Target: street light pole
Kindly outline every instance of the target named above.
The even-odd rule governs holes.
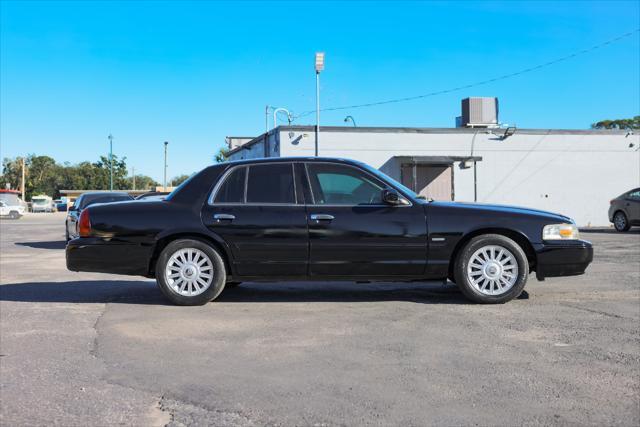
[[[316,121],[315,144],[315,156],[318,156],[319,146],[320,120],[320,72],[324,70],[324,52],[317,52],[315,56],[316,87]]]
[[[23,155],[22,160],[22,172],[21,187],[22,201],[25,202],[25,158]]]
[[[110,151],[109,155],[110,169],[110,190],[113,191],[113,162],[112,143],[113,138],[112,134],[109,134],[108,138],[110,142]]]
[[[167,151],[168,141],[164,141],[164,172],[163,187],[163,191],[166,192],[167,184]]]

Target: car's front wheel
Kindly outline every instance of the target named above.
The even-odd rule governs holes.
[[[526,255],[521,247],[514,241],[506,236],[494,234],[487,234],[478,236],[470,240],[460,252],[455,262],[454,272],[456,283],[466,297],[475,302],[482,303],[504,303],[517,297],[522,293],[528,277],[529,267]]]
[[[630,230],[630,225],[628,220],[627,217],[624,212],[620,211],[619,211],[615,213],[613,220],[614,226],[616,230],[621,232]]]
[[[224,289],[226,274],[224,263],[219,253],[209,245],[201,241],[192,239],[181,239],[169,243],[162,251],[157,261],[155,270],[157,283],[163,294],[176,305],[202,305],[216,298]]]
[[[16,219],[20,218],[20,216],[19,212],[15,211],[11,211],[9,215],[9,218],[12,219]]]

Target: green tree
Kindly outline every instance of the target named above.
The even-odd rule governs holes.
[[[216,163],[221,163],[226,161],[227,159],[226,155],[227,157],[228,150],[223,147],[215,154],[214,159]]]
[[[14,189],[20,189],[21,181],[22,165],[21,158],[9,159],[11,158],[4,158],[2,166],[2,174],[0,177],[0,187],[3,189],[7,188]]]
[[[152,178],[146,175],[136,174],[135,186],[136,190],[153,190],[157,186],[161,185]],[[130,176],[127,180],[128,184],[128,188],[133,189],[133,180]]]
[[[640,116],[636,116],[628,119],[620,119],[608,120],[610,119],[600,121],[592,124],[591,127],[595,129],[640,129]]]
[[[108,158],[103,156],[95,163],[85,161],[75,165],[67,163],[60,165],[51,157],[32,154],[25,158],[25,198],[29,201],[34,195],[45,194],[55,198],[60,197],[60,190],[108,190],[110,186],[110,163]],[[21,184],[22,170],[22,158],[9,159],[5,158],[2,165],[2,174],[0,178],[0,185],[3,189],[8,185],[13,189],[19,189]],[[114,189],[122,190],[131,189],[131,178],[127,176],[126,158],[120,160],[114,155],[113,162]],[[151,188],[156,183],[151,178],[140,176],[140,184],[136,183],[141,188]]]
[[[190,175],[182,174],[183,175],[179,175],[171,179],[171,185],[175,186],[179,186],[181,184],[187,179],[191,176]]]
[[[61,171],[61,166],[57,164],[53,158],[46,156],[38,156],[31,154],[25,158],[25,199],[30,200],[32,196],[41,194],[52,195],[56,194],[58,177]],[[0,187],[5,188],[8,186],[13,189],[20,189],[22,177],[22,158],[17,158],[13,159],[5,158],[3,161],[2,176],[0,179]]]
[[[128,177],[128,171],[126,163],[126,156],[121,160],[114,154],[112,159],[113,165],[113,190],[123,190],[130,189],[131,187]],[[94,175],[95,178],[94,187],[96,189],[110,189],[110,175],[111,167],[109,159],[107,156],[100,156],[100,160],[92,165],[97,169]]]

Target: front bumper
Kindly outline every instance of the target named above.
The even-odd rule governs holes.
[[[547,242],[534,245],[534,249],[536,253],[536,275],[539,280],[543,280],[547,277],[571,276],[584,274],[586,269],[593,259],[593,247],[590,242],[581,240],[571,241]]]
[[[152,246],[137,243],[123,242],[90,237],[92,238],[76,238],[68,242],[66,248],[66,263],[68,270],[73,271],[96,272],[116,274],[137,275],[147,276],[149,272],[149,264],[153,251]]]

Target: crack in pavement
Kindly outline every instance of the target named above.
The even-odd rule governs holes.
[[[163,395],[159,402],[161,410],[170,414],[170,420],[165,427],[182,427],[194,425],[213,425],[221,427],[249,427],[257,425],[253,421],[244,415],[238,412],[219,410],[211,410],[202,406],[180,400],[169,398]]]
[[[257,425],[250,418],[237,411],[229,411],[218,409],[210,409],[195,403],[176,398],[168,398],[164,393],[156,401],[149,413],[150,425],[169,427],[183,427],[193,425],[214,425],[224,427],[248,427]],[[94,336],[93,343],[89,353],[94,358],[100,361],[108,372],[111,367],[99,354],[99,343],[101,335],[101,324],[109,308],[119,298],[115,297],[104,303],[103,308],[93,324]],[[120,387],[139,392],[154,394],[156,390],[150,390],[143,387],[135,387],[107,379],[105,375],[101,375],[100,380],[105,383],[113,386]]]
[[[609,313],[605,311],[587,308],[565,303],[560,303],[559,305],[579,310],[586,311],[592,313],[598,314],[614,318],[629,320],[638,320],[636,319],[635,319],[619,315],[613,313]]]

